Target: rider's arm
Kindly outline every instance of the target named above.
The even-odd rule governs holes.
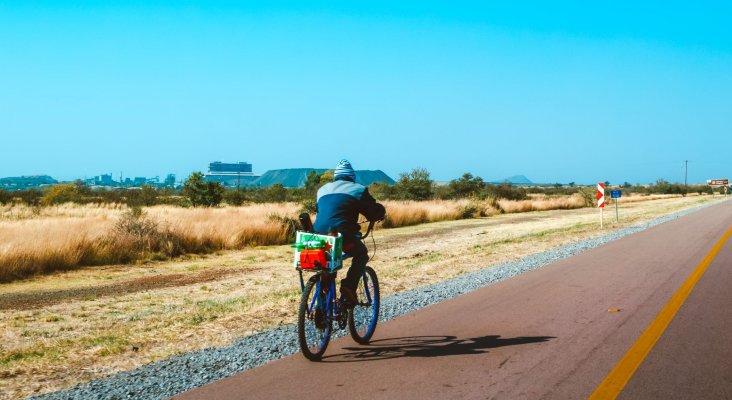
[[[385,215],[385,210],[384,206],[376,202],[376,201],[370,194],[366,188],[359,202],[359,212],[365,216],[368,220],[373,221],[377,221],[383,219]]]

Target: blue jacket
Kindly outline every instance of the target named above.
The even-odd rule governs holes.
[[[372,197],[365,186],[346,180],[337,180],[322,187],[317,192],[317,204],[318,212],[314,226],[316,233],[325,234],[335,230],[345,237],[353,237],[361,230],[357,222],[359,214],[363,214],[368,220],[374,221],[383,219],[385,214],[385,208]]]

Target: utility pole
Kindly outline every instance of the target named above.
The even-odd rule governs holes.
[[[687,189],[688,183],[688,160],[685,160],[685,192],[688,191],[688,187]]]

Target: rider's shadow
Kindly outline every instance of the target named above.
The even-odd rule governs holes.
[[[545,342],[556,337],[546,336],[503,338],[497,335],[490,335],[468,339],[459,339],[454,336],[426,336],[391,338],[372,341],[368,346],[350,347],[343,348],[344,352],[324,357],[321,361],[328,362],[355,362],[407,357],[436,357],[456,355],[485,354],[489,349],[507,346]]]

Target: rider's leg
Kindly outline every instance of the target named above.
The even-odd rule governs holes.
[[[353,240],[353,247],[348,250],[349,255],[353,256],[351,265],[347,273],[346,278],[341,281],[341,286],[351,290],[354,293],[368,261],[368,251],[365,245],[359,240]]]

